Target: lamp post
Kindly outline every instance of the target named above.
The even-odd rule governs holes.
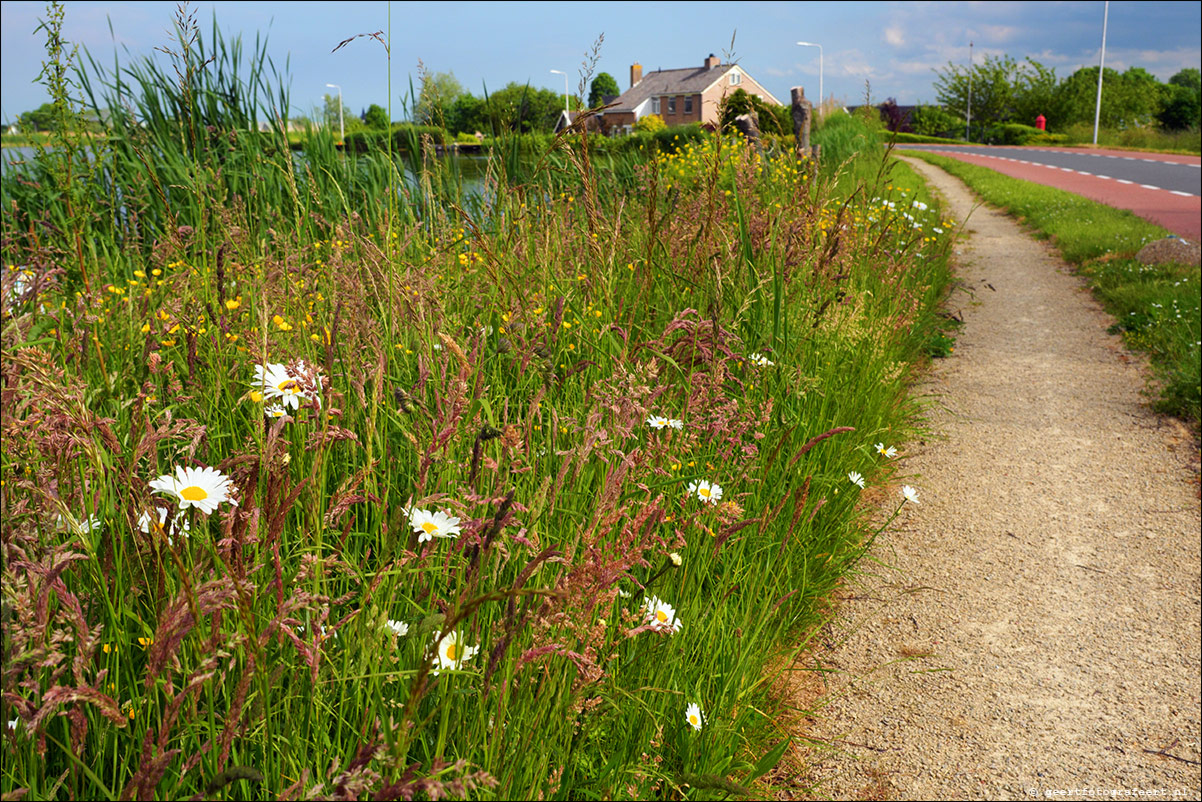
[[[560,74],[564,76],[565,84],[565,124],[570,124],[569,108],[568,103],[568,76],[566,72],[560,71],[555,69],[551,69],[550,72],[554,74]]]
[[[1093,144],[1097,146],[1100,117],[1100,104],[1102,93],[1102,84],[1104,68],[1104,60],[1109,0],[1104,4],[1104,17],[1101,50],[1100,56],[1098,85],[1095,112],[1095,122],[1093,136]]]
[[[820,81],[818,111],[820,115],[822,112],[822,106],[824,98],[823,91],[823,51],[821,45],[814,43],[800,41],[796,43],[799,46],[808,46],[817,47],[819,50],[820,67],[819,76]]]
[[[325,86],[338,89],[340,132],[340,141],[345,141],[342,97],[342,88],[338,85],[327,83]]]
[[[966,129],[966,141],[971,142],[970,129],[971,131],[971,110],[972,88],[972,56],[973,42],[970,40],[970,47],[968,75],[968,91]]]

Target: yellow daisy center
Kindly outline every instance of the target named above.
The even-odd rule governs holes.
[[[297,383],[291,379],[287,379],[276,386],[279,390],[287,392],[296,392],[298,388]]]
[[[688,718],[690,724],[696,727],[700,725],[699,719],[696,714],[690,714]]]
[[[701,497],[705,498],[709,498],[711,494],[710,488],[705,487],[698,487],[698,493]]]
[[[206,490],[199,486],[194,485],[181,489],[180,496],[186,500],[191,501],[200,501],[208,498],[209,494]]]
[[[657,610],[655,615],[657,619],[660,623],[666,623],[668,619],[666,612],[662,610]]]
[[[453,661],[457,660],[457,649],[455,643],[451,643],[446,646],[445,652],[446,660]]]
[[[428,521],[421,524],[422,529],[428,534],[434,534],[438,531],[439,527],[435,524]]]

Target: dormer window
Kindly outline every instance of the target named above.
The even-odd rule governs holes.
[[[741,77],[740,73],[736,72],[731,72],[729,75],[729,84],[733,86],[741,83]]]

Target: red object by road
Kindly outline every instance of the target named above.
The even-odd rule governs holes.
[[[1046,117],[1041,114],[1036,117],[1035,122],[1035,127],[1041,130],[1046,130]]]

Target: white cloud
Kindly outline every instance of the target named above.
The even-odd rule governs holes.
[[[1002,43],[1010,41],[1019,33],[1018,27],[1007,25],[984,25],[979,27],[977,34],[990,43]]]
[[[890,45],[898,47],[905,45],[905,37],[901,27],[895,25],[885,29],[883,36],[884,40]]]

